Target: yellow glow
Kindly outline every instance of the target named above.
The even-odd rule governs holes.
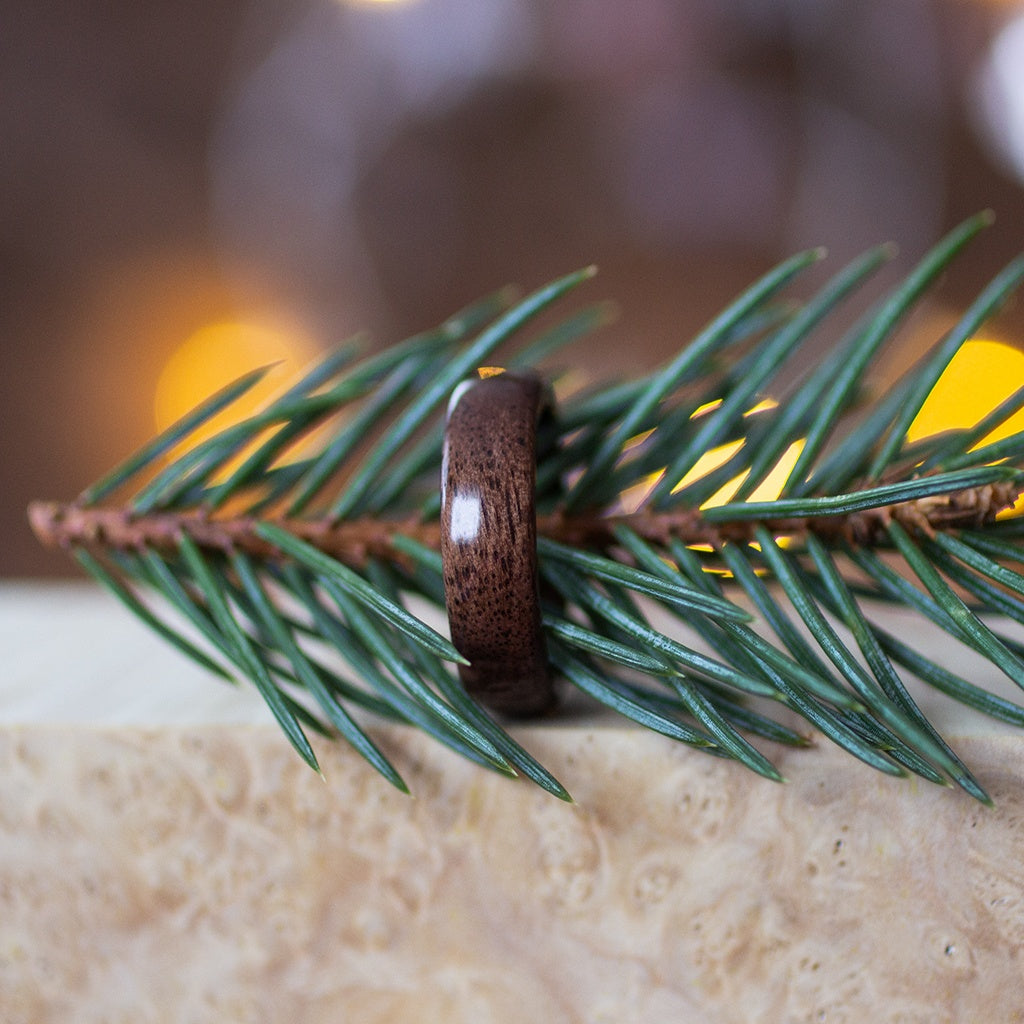
[[[753,502],[773,501],[778,498],[785,482],[796,463],[805,445],[805,439],[800,439],[789,446],[761,483],[755,488],[747,500]]]
[[[778,498],[783,485],[796,462],[804,446],[804,440],[800,439],[789,446],[772,469],[746,500],[753,502],[772,501]],[[702,504],[703,509],[727,504],[731,500],[746,476],[746,472],[735,477],[724,485]],[[739,442],[722,447],[728,449],[727,458],[739,448]],[[726,459],[722,459],[716,464],[720,465]]]
[[[697,462],[672,489],[672,494],[677,492],[717,469],[731,458],[740,449],[742,441],[736,441],[710,450],[701,455]]]
[[[719,408],[722,404],[722,399],[716,399],[698,406],[689,417],[692,419],[697,419]],[[761,400],[744,414],[746,416],[760,412],[777,408],[778,402],[769,396]]]
[[[771,501],[779,497],[781,490],[804,446],[804,440],[800,439],[789,446],[771,470],[746,500],[754,502]],[[738,441],[712,449],[704,454],[692,468],[673,489],[675,493],[717,469],[737,452],[742,442]],[[626,515],[637,511],[665,473],[663,469],[650,474],[621,493],[618,499],[622,510]],[[730,501],[746,477],[744,472],[731,479],[702,504],[701,509],[724,505]]]
[[[619,496],[619,502],[622,512],[628,515],[637,511],[663,474],[662,470],[650,474],[639,482],[623,490]]]
[[[673,488],[675,493],[723,465],[738,451],[742,443],[738,441],[709,450],[702,455],[695,464]],[[799,453],[799,447],[794,454],[790,448],[770,475],[757,489],[751,500],[769,500],[776,497]],[[629,514],[637,510],[663,475],[663,471],[657,471],[623,491],[620,496],[620,502],[625,512]],[[702,507],[725,504],[743,480],[742,474],[726,484]],[[629,451],[639,446],[655,432],[651,429],[634,436],[627,441],[623,450]],[[748,415],[776,408],[778,404],[773,398],[765,398],[743,415]],[[718,408],[722,400],[716,399],[697,408],[689,418],[696,419]]]
[[[941,377],[908,431],[908,440],[913,441],[947,430],[972,427],[1024,383],[1024,353],[1012,347],[995,341],[978,339],[967,342],[953,359]],[[1024,410],[1008,419],[980,443],[987,444],[1024,429]]]
[[[476,370],[480,379],[485,379],[503,374],[506,372],[504,367],[494,366],[481,366]]]
[[[696,408],[689,418],[696,419],[718,408],[722,403],[722,399],[715,399]]]
[[[638,447],[654,433],[654,427],[630,438],[626,441],[623,447],[623,451],[626,452]]]
[[[260,325],[235,322],[220,322],[201,327],[176,349],[163,368],[156,387],[154,410],[157,429],[164,430],[213,393],[252,369],[275,363],[279,364],[258,384],[192,436],[190,444],[207,437],[252,414],[291,376],[315,357],[316,348],[309,339],[296,332],[288,332]]]

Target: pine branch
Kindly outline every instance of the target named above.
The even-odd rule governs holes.
[[[1024,405],[1022,388],[973,427],[909,443],[907,431],[951,358],[1024,280],[1024,257],[1009,263],[917,367],[866,406],[866,381],[884,346],[958,253],[991,219],[984,213],[958,227],[836,343],[787,395],[762,402],[803,347],[894,253],[890,246],[873,249],[840,271],[803,305],[781,297],[823,253],[797,255],[755,282],[662,369],[639,379],[602,384],[562,399],[537,469],[538,552],[544,589],[543,624],[551,663],[562,682],[638,724],[777,780],[779,774],[754,740],[804,746],[810,737],[790,727],[794,717],[883,773],[908,773],[988,799],[983,789],[923,715],[900,674],[904,671],[966,706],[1023,726],[1024,707],[979,688],[890,634],[874,617],[892,605],[912,609],[1024,686],[1024,647],[999,631],[996,616],[1024,622],[1024,527],[1008,513],[1024,487],[1024,438],[1019,434],[992,443],[984,440]],[[219,676],[252,680],[300,756],[318,766],[308,730],[342,737],[395,786],[406,785],[372,739],[372,716],[411,724],[476,763],[507,775],[524,775],[563,800],[564,787],[461,688],[452,666],[465,660],[448,639],[405,607],[410,597],[444,615],[438,490],[445,402],[456,385],[488,362],[526,368],[601,324],[606,307],[586,307],[525,345],[510,345],[514,334],[593,273],[587,269],[555,282],[516,304],[507,291],[484,299],[435,329],[367,358],[351,343],[330,354],[264,410],[206,440],[189,443],[197,430],[248,392],[264,371],[250,373],[208,400],[69,504],[35,503],[29,515],[40,540],[69,549],[85,569],[183,653]],[[777,499],[753,500],[758,488],[790,452],[799,451]],[[723,462],[701,472],[702,455],[727,445]],[[676,621],[671,629],[653,625],[655,610]],[[726,484],[733,496],[708,502]]]
[[[984,466],[968,470],[920,477],[876,488],[817,499],[732,503],[701,511],[689,509],[662,511],[647,509],[620,515],[554,513],[538,517],[538,535],[563,545],[604,549],[614,544],[617,529],[624,526],[646,540],[663,544],[674,538],[687,545],[704,544],[719,548],[727,542],[754,542],[758,525],[765,525],[774,535],[796,540],[811,534],[831,539],[844,538],[863,544],[878,543],[893,520],[933,537],[938,531],[987,525],[1002,511],[1011,508],[1018,497],[1020,473],[1010,467]],[[440,546],[440,524],[412,518],[402,521],[363,518],[339,521],[331,517],[311,519],[210,516],[209,510],[152,512],[140,517],[125,507],[103,508],[38,501],[30,507],[30,522],[38,538],[48,546],[130,550],[138,548],[174,550],[183,534],[205,549],[231,553],[237,550],[264,560],[278,554],[278,548],[260,535],[260,526],[269,523],[351,567],[363,570],[372,560],[397,561],[402,557],[396,541],[400,536],[437,551]]]

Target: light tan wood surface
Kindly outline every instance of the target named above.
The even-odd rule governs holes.
[[[415,792],[410,799],[390,789],[341,744],[317,743],[324,779],[302,766],[249,688],[233,689],[195,669],[90,586],[6,584],[0,595],[0,1021],[488,1022],[883,1022],[924,1024],[1024,1021],[1024,736],[975,717],[946,712],[947,734],[997,801],[994,810],[923,782],[885,779],[824,743],[809,751],[770,750],[789,782],[778,786],[649,733],[597,717],[518,728],[515,733],[574,792],[574,807],[466,764],[410,730],[380,726],[373,731]]]

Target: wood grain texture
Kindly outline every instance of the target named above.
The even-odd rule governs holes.
[[[555,700],[541,627],[537,569],[535,496],[537,423],[544,394],[542,383],[536,374],[503,374],[465,383],[454,393],[447,420],[442,477],[441,547],[447,608],[453,644],[472,664],[460,667],[460,676],[467,690],[492,708],[511,715],[532,716],[548,710]]]
[[[1016,745],[971,741],[965,749],[999,802],[994,812],[930,787],[899,785],[828,751],[783,764],[793,781],[775,786],[649,735],[627,730],[527,728],[520,737],[573,786],[580,804],[570,808],[532,788],[491,777],[438,752],[417,736],[388,734],[388,751],[417,794],[413,800],[392,791],[339,746],[323,754],[326,783],[302,766],[269,726],[69,729],[34,726],[0,729],[0,1017],[7,1022],[220,1020],[318,1022],[606,1022],[696,1021],[726,1024],[871,1020],[947,1024],[1020,1020],[1024,938],[1024,783]]]
[[[532,787],[487,774],[410,729],[375,727],[373,733],[408,781],[415,797],[397,794],[342,745],[317,744],[324,780],[302,765],[252,694],[203,677],[92,588],[62,589],[0,586],[0,633],[8,653],[0,689],[0,1015],[5,1024],[81,1021],[198,1021],[387,1022],[625,1024],[656,1021],[758,1024],[876,1021],[892,1024],[996,1024],[1024,1020],[1024,766],[1021,734],[964,713],[942,725],[997,802],[991,811],[947,789],[879,776],[826,743],[810,751],[770,750],[789,782],[780,786],[629,725],[582,715],[515,729],[515,735],[565,782],[578,802],[570,807]],[[102,711],[104,691],[117,703],[127,692],[140,695],[130,710]],[[29,705],[32,686],[45,703]]]

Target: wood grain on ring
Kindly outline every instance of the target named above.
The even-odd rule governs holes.
[[[512,715],[528,716],[544,712],[555,702],[541,626],[537,571],[535,495],[537,422],[545,401],[545,388],[536,374],[507,373],[465,383],[453,394],[448,413],[442,474],[441,548],[447,606],[453,644],[472,663],[459,669],[466,690],[494,709]]]

